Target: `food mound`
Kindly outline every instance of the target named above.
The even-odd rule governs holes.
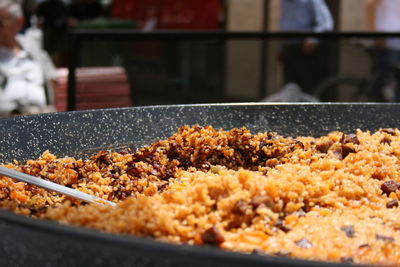
[[[400,213],[398,200],[400,196],[400,131],[396,129],[382,129],[374,133],[358,131],[354,135],[335,132],[318,138],[308,137],[286,138],[271,132],[252,134],[248,129],[216,130],[212,127],[184,126],[169,138],[139,149],[134,152],[127,149],[116,152],[102,151],[86,159],[58,158],[46,151],[38,160],[29,160],[23,164],[16,162],[5,166],[95,195],[118,203],[117,207],[84,203],[4,177],[0,179],[1,208],[38,218],[58,221],[63,223],[92,228],[111,233],[150,237],[166,242],[195,245],[211,245],[226,250],[276,256],[361,264],[400,265]]]

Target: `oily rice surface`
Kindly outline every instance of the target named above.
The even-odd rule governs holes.
[[[400,265],[400,217],[398,199],[400,195],[399,159],[400,153],[400,131],[393,129],[383,129],[374,133],[358,131],[349,135],[337,132],[317,138],[305,137],[285,138],[274,133],[251,134],[247,129],[216,130],[211,127],[184,126],[168,139],[160,141],[134,152],[128,150],[116,152],[102,151],[88,159],[58,158],[46,151],[38,160],[30,160],[23,164],[15,162],[6,166],[93,194],[118,203],[118,207],[88,205],[3,177],[0,181],[1,207],[18,213],[96,229],[110,233],[152,237],[161,241],[183,244],[216,246],[222,249],[241,252],[349,263],[385,265]]]

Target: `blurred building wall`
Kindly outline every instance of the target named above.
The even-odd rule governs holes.
[[[339,71],[343,73],[361,76],[368,74],[371,68],[371,59],[366,49],[360,45],[356,45],[343,39],[340,43]],[[365,15],[365,6],[366,0],[354,0],[348,1],[342,0],[340,12],[340,31],[363,31],[367,30]]]
[[[282,86],[283,73],[282,72],[282,65],[279,59],[280,41],[278,40],[272,40],[267,42],[267,49],[268,53],[267,60],[267,78],[265,91],[267,95],[272,94],[280,90]],[[267,0],[268,4],[267,23],[267,30],[271,31],[275,31],[279,30],[279,19],[281,11],[280,8],[280,0]]]
[[[362,31],[367,29],[365,18],[365,10],[364,5],[365,7],[366,0],[354,0],[348,1],[342,0],[340,4],[340,23],[339,23],[341,31]]]
[[[268,30],[275,31],[279,29],[279,24],[278,26],[280,14],[280,4],[281,0],[267,0],[267,1],[269,5],[269,11],[267,15],[268,16],[267,21],[268,19]]]
[[[228,96],[234,99],[236,98],[241,99],[256,100],[258,96],[259,92],[261,76],[260,68],[261,64],[261,41],[243,40],[232,40],[227,42],[226,67],[226,87],[225,91]],[[265,0],[228,0],[227,11],[227,30],[232,31],[264,31],[265,5]]]

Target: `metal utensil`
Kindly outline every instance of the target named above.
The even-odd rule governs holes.
[[[112,206],[116,206],[115,202],[108,201],[98,197],[70,188],[45,180],[23,173],[1,166],[0,167],[0,175],[2,175],[33,185],[52,191],[65,195],[90,203],[101,204],[107,204]]]

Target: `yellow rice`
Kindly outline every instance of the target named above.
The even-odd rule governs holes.
[[[118,203],[117,208],[107,206],[89,205],[3,177],[0,181],[0,205],[5,209],[37,218],[52,220],[112,233],[151,237],[164,242],[195,245],[212,245],[225,250],[327,261],[379,265],[400,265],[400,216],[398,200],[400,196],[400,131],[392,129],[383,129],[374,133],[358,131],[352,136],[337,131],[318,138],[308,137],[285,138],[274,133],[251,134],[247,129],[216,130],[211,127],[185,126],[169,138],[132,152],[127,150],[116,152],[102,151],[88,159],[58,158],[46,151],[40,158],[22,163],[15,162],[5,166],[50,180]]]

